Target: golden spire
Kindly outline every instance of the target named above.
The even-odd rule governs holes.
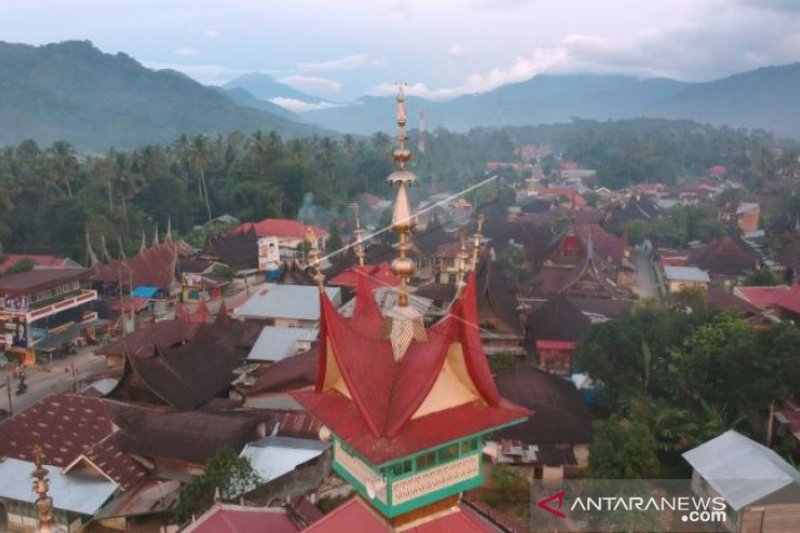
[[[395,359],[398,360],[402,358],[413,340],[423,341],[427,338],[422,315],[417,309],[409,305],[408,283],[416,271],[416,264],[408,255],[410,234],[416,224],[408,197],[408,187],[418,181],[416,175],[405,168],[412,155],[406,144],[408,137],[405,131],[407,120],[407,109],[406,98],[402,84],[400,84],[396,100],[396,120],[398,127],[398,147],[392,152],[397,169],[388,176],[387,181],[392,185],[398,185],[392,219],[392,228],[399,236],[398,255],[392,262],[392,272],[400,281],[397,298],[397,304],[387,312],[383,327],[383,336],[390,339]]]
[[[49,484],[48,471],[43,465],[45,458],[41,446],[35,445],[33,449],[34,462],[36,467],[33,473],[33,490],[38,495],[36,503],[38,514],[38,533],[50,533],[54,531],[55,521],[53,511],[52,498],[48,497]]]
[[[363,240],[364,230],[360,227],[359,212],[359,205],[356,203],[352,203],[349,207],[353,210],[355,219],[356,228],[354,234],[356,239],[355,246],[355,254],[358,260],[359,266],[363,267],[365,264],[365,252],[363,244]]]
[[[305,240],[309,244],[310,248],[309,255],[310,265],[314,271],[314,280],[317,282],[320,292],[324,292],[324,276],[320,270],[320,251],[318,245],[318,240],[311,226],[308,226],[306,230]]]
[[[468,262],[470,257],[467,250],[467,234],[465,229],[462,229],[460,233],[460,248],[456,257],[457,279],[456,284],[458,298],[463,292],[464,287],[466,286],[465,275],[468,269]]]
[[[398,185],[392,219],[392,228],[399,235],[398,256],[392,263],[392,271],[399,278],[400,282],[398,301],[400,306],[404,307],[408,306],[408,282],[417,269],[414,261],[407,256],[410,232],[416,225],[408,198],[408,186],[417,183],[418,179],[415,174],[405,169],[405,165],[411,158],[412,154],[405,144],[408,139],[405,129],[407,121],[407,109],[406,98],[402,84],[400,84],[396,100],[396,120],[398,127],[398,146],[393,152],[393,158],[398,169],[390,174],[387,180],[391,185]]]
[[[474,270],[477,268],[479,249],[480,251],[480,245],[483,237],[482,232],[483,225],[485,221],[485,217],[483,213],[480,213],[477,218],[477,230],[474,236],[474,240],[472,254],[472,260],[471,269]]]

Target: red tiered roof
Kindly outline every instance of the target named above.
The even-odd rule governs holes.
[[[305,237],[308,226],[296,220],[288,219],[284,219],[266,218],[259,222],[246,222],[230,231],[234,234],[241,234],[253,230],[258,237],[288,237],[301,239]],[[328,231],[320,227],[312,226],[311,227],[317,237],[323,237],[328,235]]]
[[[321,298],[322,313],[320,355],[315,391],[293,391],[294,397],[334,432],[374,464],[378,464],[472,434],[478,433],[525,418],[530,412],[501,398],[494,383],[480,339],[475,288],[475,276],[473,272],[462,297],[445,317],[427,330],[427,341],[413,341],[405,354],[399,361],[395,361],[390,341],[379,336],[383,318],[372,294],[376,282],[362,275],[357,290],[356,308],[351,320],[341,317],[324,293]],[[411,418],[430,393],[444,365],[449,349],[453,343],[461,343],[467,372],[473,388],[481,400],[453,407],[417,418]],[[329,350],[352,398],[348,398],[334,390],[324,390]]]
[[[104,283],[111,284],[121,283],[126,286],[131,283],[133,287],[145,286],[161,288],[168,288],[174,279],[177,259],[177,247],[173,241],[169,240],[163,243],[153,246],[142,251],[132,258],[124,260],[111,260],[106,264],[97,264],[94,268],[97,275]]]

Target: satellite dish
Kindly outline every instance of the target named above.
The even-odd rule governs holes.
[[[331,431],[327,426],[324,425],[320,427],[318,434],[319,439],[324,442],[331,442],[333,435]]]

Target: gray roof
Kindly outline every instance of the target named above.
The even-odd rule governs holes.
[[[683,454],[683,458],[701,475],[717,493],[725,498],[730,506],[737,510],[756,502],[773,493],[792,484],[800,484],[800,472],[773,451],[733,430],[729,430],[721,435]]]
[[[267,283],[259,286],[246,302],[233,312],[237,316],[252,318],[271,318],[301,320],[319,320],[320,315],[319,296],[319,290],[316,286],[284,285]],[[327,295],[335,305],[339,305],[341,297],[339,288],[325,288]]]
[[[706,272],[696,267],[676,266],[666,266],[664,269],[667,280],[674,281],[684,281],[708,283],[711,280]]]
[[[48,465],[44,465],[49,473],[49,489],[48,494],[53,500],[54,508],[91,516],[117,491],[118,485],[105,480],[78,474],[61,475],[62,468]],[[34,463],[12,458],[6,458],[0,462],[0,498],[4,498],[32,504],[36,501],[37,496],[31,487],[32,473],[35,469]]]
[[[315,440],[275,436],[271,436],[249,444],[245,447],[240,456],[248,459],[255,470],[265,483],[278,478],[292,471],[299,466],[319,456],[329,448],[331,444]]]
[[[382,314],[385,316],[392,309],[397,305],[397,289],[393,287],[382,287],[374,289],[373,294]],[[409,302],[412,307],[417,310],[420,314],[425,315],[431,307],[434,302],[430,299],[425,297],[409,294]],[[355,309],[357,297],[353,297],[338,310],[342,316],[351,317]]]
[[[265,326],[262,330],[247,358],[251,360],[276,362],[293,355],[297,352],[297,342],[311,342],[316,340],[318,336],[318,330],[315,328],[283,327]]]

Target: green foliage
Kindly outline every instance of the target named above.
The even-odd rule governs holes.
[[[661,474],[661,466],[657,454],[657,442],[650,428],[642,421],[626,419],[613,414],[608,420],[600,420],[593,423],[594,434],[589,456],[589,470],[591,477],[598,479],[648,479],[658,478]]]
[[[525,252],[521,247],[513,246],[509,246],[497,253],[496,262],[507,278],[514,283],[520,283],[525,279],[528,274],[525,265]]]
[[[32,270],[35,266],[34,261],[29,258],[24,258],[8,269],[7,268],[6,275],[20,273]]]
[[[773,286],[777,285],[781,282],[776,275],[771,271],[767,269],[759,269],[761,270],[756,270],[750,273],[743,279],[741,281],[741,286]]]
[[[714,218],[712,210],[709,206],[678,206],[668,211],[665,216],[648,220],[633,220],[627,224],[629,243],[634,244],[639,244],[648,239],[658,246],[669,247],[685,247],[692,241],[708,242],[725,234],[725,229],[723,223]],[[617,233],[621,233],[622,228],[616,228]]]
[[[340,233],[338,224],[332,222],[329,226],[329,233],[327,241],[327,252],[330,253],[341,249],[343,244]]]
[[[507,509],[518,504],[521,498],[527,496],[529,492],[529,484],[520,470],[516,467],[504,465],[494,465],[491,470],[489,486],[481,492],[482,498],[487,505],[497,509]]]
[[[511,354],[499,353],[498,354],[494,354],[487,357],[491,371],[495,374],[504,370],[514,365],[520,358]]]
[[[218,490],[222,500],[231,500],[258,487],[262,481],[250,464],[249,460],[238,456],[229,448],[221,448],[209,460],[204,474],[195,478],[182,489],[175,510],[175,518],[178,523],[182,523],[188,520],[194,515],[198,515],[213,504],[215,492]]]
[[[347,496],[330,496],[319,499],[315,506],[324,514],[326,514],[338,507],[350,498]]]

